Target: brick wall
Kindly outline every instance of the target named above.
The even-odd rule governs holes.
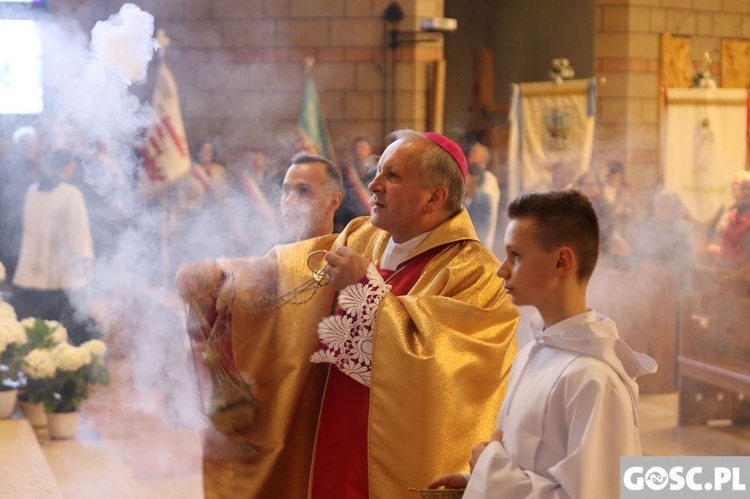
[[[137,5],[156,16],[156,28],[164,28],[172,41],[166,56],[178,82],[188,138],[192,143],[205,138],[215,139],[225,148],[278,150],[290,147],[295,137],[295,127],[300,106],[305,56],[317,59],[313,73],[334,142],[340,152],[356,134],[366,133],[382,144],[384,134],[398,127],[428,128],[434,62],[443,59],[442,37],[431,43],[406,44],[393,52],[385,48],[386,32],[382,15],[390,0],[143,0]],[[719,74],[721,38],[750,38],[750,0],[596,0],[595,73],[608,79],[599,92],[596,162],[617,156],[629,165],[628,177],[642,192],[654,188],[659,180],[659,41],[662,33],[691,36],[695,62],[708,50],[714,61],[714,74]],[[96,21],[118,11],[122,2],[111,0],[56,0],[50,3],[54,15],[73,17],[88,31]],[[443,16],[444,0],[404,0],[400,2],[406,16],[399,29],[414,30],[417,17]],[[13,129],[7,120],[0,118],[1,141],[6,142]],[[149,97],[152,80],[134,90],[144,99]],[[27,117],[26,122],[37,123],[39,119]]]
[[[312,72],[334,144],[339,151],[346,148],[354,136],[365,133],[382,146],[384,134],[397,127],[425,128],[427,116],[425,97],[431,61],[442,59],[442,40],[427,47],[406,46],[394,52],[386,50],[383,14],[390,0],[142,0],[137,5],[155,16],[156,27],[165,29],[170,41],[166,59],[177,81],[188,140],[213,139],[226,148],[288,150],[296,139],[296,124],[300,109],[306,56],[316,60]],[[443,2],[434,0],[408,0],[400,2],[406,17],[399,28],[408,30],[415,25],[417,16],[442,16]],[[122,1],[90,1],[92,16],[100,19],[118,11]],[[396,79],[396,100],[390,103],[388,91],[391,71]]]
[[[659,160],[659,75],[660,37],[663,32],[692,38],[693,59],[696,64],[707,50],[712,58],[714,75],[720,74],[721,38],[750,38],[750,0],[597,0],[596,28],[596,56],[597,74],[606,77],[607,83],[600,87],[598,112],[597,147],[599,153],[594,160],[601,162],[613,156],[623,160],[629,165],[628,177],[644,196],[660,182]]]

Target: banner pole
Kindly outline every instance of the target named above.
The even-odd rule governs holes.
[[[160,206],[162,215],[161,226],[160,248],[161,258],[161,284],[164,289],[169,288],[169,267],[170,263],[169,250],[170,207],[168,195],[169,188],[161,189],[160,198]],[[170,42],[164,29],[161,28],[157,30],[156,40],[159,46],[158,52],[159,60],[159,65],[164,64],[166,50]]]
[[[162,212],[163,212],[161,252],[162,252],[162,284],[164,288],[168,288],[171,284],[170,273],[170,262],[171,260],[169,251],[170,245],[170,231],[171,209],[167,190],[165,190],[162,195]]]

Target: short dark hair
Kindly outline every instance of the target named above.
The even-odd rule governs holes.
[[[599,253],[600,235],[598,218],[590,201],[583,194],[576,190],[566,190],[523,194],[514,199],[509,205],[507,211],[509,220],[520,219],[532,219],[536,230],[536,238],[541,247],[549,251],[561,246],[569,246],[575,253],[579,263],[576,277],[582,282],[590,278],[595,268]]]
[[[475,163],[470,163],[467,167],[467,176],[477,177],[478,181],[478,185],[481,186],[484,184],[485,174],[485,169],[481,166]]]
[[[48,169],[51,174],[55,175],[60,173],[63,168],[75,161],[75,157],[70,150],[61,148],[62,149],[56,149],[49,155]]]
[[[212,162],[218,162],[217,159],[219,155],[217,144],[213,140],[209,140],[205,139],[207,140],[202,140],[196,143],[194,147],[193,153],[193,157],[197,162],[199,159],[200,152],[203,146],[207,144],[212,146]]]
[[[343,193],[343,179],[339,168],[331,161],[320,155],[303,152],[295,155],[291,160],[291,165],[304,164],[310,164],[319,163],[324,165],[328,176],[330,180],[329,184],[333,191]]]
[[[620,173],[624,175],[625,168],[624,163],[618,160],[611,160],[607,162],[608,172],[610,174]]]
[[[367,136],[363,135],[356,135],[352,141],[352,144],[356,144],[358,142],[367,142],[370,147],[374,148],[374,144],[372,140]]]

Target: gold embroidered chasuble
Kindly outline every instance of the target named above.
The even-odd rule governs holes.
[[[375,324],[369,430],[369,472],[370,498],[412,498],[415,493],[406,491],[408,487],[423,487],[438,475],[468,469],[467,461],[473,447],[491,436],[506,387],[510,367],[517,351],[515,334],[519,313],[505,292],[502,279],[495,275],[500,263],[478,240],[466,210],[440,225],[415,249],[413,256],[441,245],[449,245],[429,262],[409,293],[404,296],[386,295],[381,303]],[[367,217],[354,220],[339,237],[339,241],[369,257],[378,266],[388,241],[388,235],[371,225]]]
[[[473,445],[490,437],[506,387],[509,370],[516,351],[515,331],[519,314],[505,293],[501,279],[495,274],[500,262],[479,243],[465,209],[435,229],[416,249],[414,255],[442,245],[447,246],[431,260],[407,296],[386,295],[381,302],[375,325],[369,428],[369,470],[370,498],[414,498],[408,487],[424,487],[435,476],[464,469]],[[288,304],[271,311],[246,305],[262,295],[282,295],[312,277],[305,260],[313,249],[332,249],[344,243],[379,264],[389,235],[371,225],[367,216],[352,221],[332,245],[332,236],[275,248],[264,258],[229,262],[234,278],[227,281],[219,298],[231,308],[231,340],[237,368],[254,384],[258,403],[256,420],[241,437],[256,447],[253,452],[233,456],[243,448],[238,437],[223,437],[204,444],[204,479],[207,498],[252,497],[306,498],[317,422],[328,365],[309,363],[309,356],[318,348],[317,324],[333,311],[333,289],[323,286],[310,301],[300,305]]]
[[[224,284],[218,301],[231,310],[231,344],[237,368],[251,384],[257,403],[254,421],[241,435],[225,436],[210,428],[204,442],[204,490],[206,499],[253,498],[306,498],[310,466],[320,404],[328,366],[311,364],[308,357],[317,347],[316,325],[331,311],[335,292],[331,286],[321,286],[307,303],[296,305],[294,301],[303,301],[311,295],[309,291],[293,297],[293,302],[269,311],[268,298],[282,295],[309,281],[313,275],[306,263],[310,251],[330,248],[336,236],[328,236],[289,245],[276,247],[262,259],[229,260],[224,266],[232,275]]]

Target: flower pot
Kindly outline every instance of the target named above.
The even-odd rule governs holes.
[[[4,390],[0,391],[0,419],[6,419],[10,417],[13,413],[15,408],[17,397],[18,389],[14,389],[10,390]]]
[[[47,413],[47,423],[49,435],[51,439],[70,439],[75,438],[78,430],[80,412],[70,412],[68,413]]]
[[[47,417],[43,403],[36,403],[20,400],[19,401],[19,405],[25,417],[33,427],[41,427],[47,425]]]

